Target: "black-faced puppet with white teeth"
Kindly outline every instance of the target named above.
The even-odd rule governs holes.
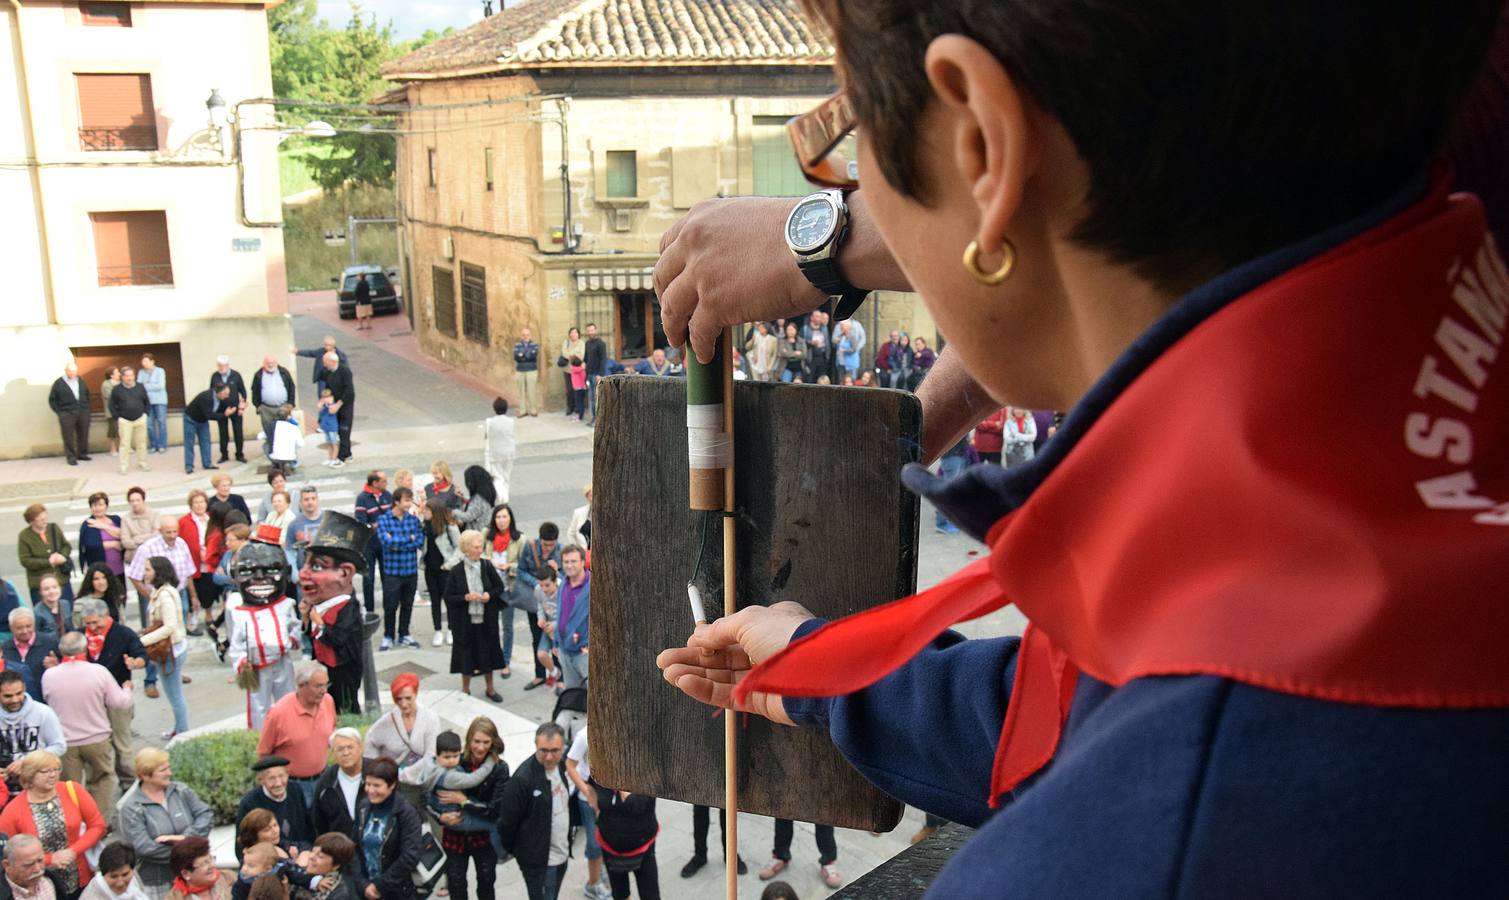
[[[301,645],[303,638],[295,600],[289,596],[292,588],[291,569],[286,552],[278,543],[281,533],[277,526],[259,525],[251,540],[238,551],[229,571],[238,592],[226,602],[230,637],[226,655],[237,673],[237,684],[248,693],[248,728],[259,729],[271,704],[295,689],[293,654]]]

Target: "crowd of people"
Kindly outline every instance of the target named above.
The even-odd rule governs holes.
[[[231,460],[246,463],[247,415],[255,415],[252,440],[260,440],[263,455],[276,465],[295,468],[304,433],[319,433],[330,450],[325,465],[340,467],[351,457],[351,431],[354,418],[355,390],[347,356],[328,335],[319,348],[291,349],[295,356],[315,358],[312,405],[307,423],[297,419],[298,393],[293,374],[269,353],[248,380],[231,365],[230,357],[219,355],[205,390],[193,392],[188,384],[182,385],[183,466],[190,475],[195,469],[197,447],[199,467],[210,471]],[[122,475],[128,473],[134,457],[139,470],[150,471],[149,455],[168,453],[169,376],[150,351],[142,355],[139,367],[110,365],[98,387],[99,406],[105,416],[108,450]],[[77,365],[70,362],[48,392],[49,408],[58,419],[67,465],[91,461],[89,428],[93,411],[91,387],[82,380]],[[211,423],[218,433],[219,459],[212,454]]]

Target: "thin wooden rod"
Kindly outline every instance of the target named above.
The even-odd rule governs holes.
[[[727,831],[725,851],[727,900],[737,900],[738,890],[738,797],[737,714],[731,710],[725,715],[725,806],[727,818]],[[735,516],[726,514],[723,518],[724,615],[730,616],[737,613]],[[722,337],[722,369],[724,404],[724,429],[731,442],[734,438],[735,428],[733,379],[734,333],[732,327],[724,330]],[[724,471],[724,511],[729,514],[736,512],[734,454],[730,454],[728,467]]]

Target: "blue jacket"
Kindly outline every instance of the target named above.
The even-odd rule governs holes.
[[[41,679],[46,670],[43,663],[48,655],[57,651],[59,640],[54,636],[37,633],[27,655],[23,660],[13,639],[6,640],[0,650],[7,670],[20,671],[25,681],[27,693],[39,702],[43,702]]]
[[[933,882],[927,897],[1243,897],[1482,896],[1502,894],[1509,832],[1509,711],[1388,708],[1329,702],[1269,691],[1213,675],[1139,678],[1117,688],[1081,674],[1069,719],[1052,762],[1014,791],[996,811],[987,807],[994,757],[1014,680],[1018,638],[968,639],[948,631],[903,667],[864,691],[838,698],[786,699],[787,712],[800,724],[824,728],[851,763],[882,790],[911,805],[979,829]],[[1010,469],[980,465],[946,481],[909,469],[905,481],[976,537],[1025,500],[1126,386],[1168,347],[1234,298],[1372,226],[1420,196],[1418,186],[1368,216],[1232,270],[1188,295],[1136,342],[1068,416],[1055,437],[1033,461]],[[814,619],[796,630],[802,636],[822,624]]]
[[[166,371],[158,365],[151,370],[143,369],[138,369],[138,381],[146,390],[149,401],[152,405],[168,405]]]
[[[106,556],[103,544],[106,533],[90,525],[87,520],[80,525],[78,547],[80,571],[85,570],[92,564],[105,562]],[[113,522],[118,528],[121,524],[121,516],[110,513],[107,518]]]
[[[563,652],[571,654],[579,654],[582,648],[589,645],[589,622],[591,573],[587,572],[583,583],[581,593],[576,599],[569,618],[559,621],[556,634],[556,645]],[[561,606],[561,593],[557,593],[558,610],[557,617]],[[562,580],[562,590],[567,586],[563,575]]]

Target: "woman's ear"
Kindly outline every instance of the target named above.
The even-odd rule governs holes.
[[[941,137],[953,153],[957,170],[970,191],[979,219],[977,238],[983,254],[993,261],[1023,200],[1027,179],[1037,171],[1040,138],[1027,101],[1017,84],[993,53],[972,39],[950,33],[932,41],[925,56],[925,71],[939,101],[940,125],[949,132]]]

